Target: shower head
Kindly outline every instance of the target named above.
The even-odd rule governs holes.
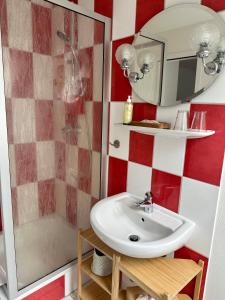
[[[66,43],[70,43],[70,39],[65,33],[58,30],[57,32],[57,36]]]

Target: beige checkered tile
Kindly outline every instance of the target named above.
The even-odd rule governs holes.
[[[56,213],[60,215],[61,216],[66,219],[66,183],[64,181],[57,179],[55,181],[55,189],[56,207]]]
[[[10,171],[11,183],[11,187],[16,187],[16,170],[15,153],[15,146],[13,145],[9,145],[9,155]]]
[[[70,145],[66,145],[66,182],[70,185],[74,187],[77,187],[78,181],[78,147],[76,146]]]
[[[50,179],[55,177],[55,144],[52,140],[47,142],[38,142],[37,145],[37,172],[38,180],[45,180]]]
[[[64,32],[64,9],[58,6],[55,6],[52,11],[52,54],[55,55],[59,55],[64,53],[65,43],[57,36],[57,32],[58,30]]]
[[[77,225],[79,228],[86,229],[90,227],[90,218],[91,200],[91,196],[79,190],[78,189],[77,208]]]
[[[4,79],[5,95],[6,97],[11,98],[12,92],[12,85],[10,69],[10,56],[9,49],[5,47],[3,47],[3,59],[4,75]]]
[[[90,101],[89,101],[85,103],[85,114],[79,115],[78,118],[78,124],[81,129],[81,131],[78,135],[78,146],[85,149],[92,149],[92,142],[93,122],[93,103]]]

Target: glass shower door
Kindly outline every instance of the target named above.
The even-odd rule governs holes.
[[[86,228],[90,226],[89,215],[92,205],[99,200],[101,188],[102,134],[103,89],[104,23],[62,7],[40,0],[33,1],[21,0],[2,0],[1,15],[1,26],[7,124],[11,182],[11,190],[12,202],[18,289],[22,289],[41,278],[76,259],[76,233],[78,227]]]

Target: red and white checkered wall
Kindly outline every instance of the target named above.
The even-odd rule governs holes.
[[[112,76],[112,89],[110,107],[110,143],[116,139],[120,140],[121,146],[118,150],[110,145],[109,152],[109,163],[108,196],[121,192],[126,191],[143,196],[146,191],[151,190],[156,203],[180,213],[196,222],[196,229],[187,246],[175,252],[175,257],[190,258],[197,260],[202,259],[206,262],[206,269],[210,254],[210,250],[219,190],[222,167],[224,159],[225,141],[225,93],[223,87],[225,83],[225,74],[221,76],[210,89],[192,101],[192,103],[169,108],[157,107],[140,101],[133,93],[128,81],[124,78],[119,66],[115,59],[115,51],[120,44],[132,42],[134,36],[149,19],[164,9],[172,5],[184,3],[196,3],[205,5],[217,11],[225,10],[225,1],[203,1],[157,0],[153,1],[137,0],[123,1],[114,0],[113,5],[113,28],[112,35],[113,39]],[[126,129],[117,128],[114,124],[122,121],[123,107],[128,95],[133,95],[134,103],[134,120],[153,119],[174,123],[176,115],[178,109],[188,109],[192,118],[194,111],[207,111],[207,127],[216,131],[215,135],[206,139],[189,141],[144,135],[133,132],[129,133]],[[191,297],[193,293],[193,285],[189,285],[186,291]],[[203,288],[200,296],[203,297]]]

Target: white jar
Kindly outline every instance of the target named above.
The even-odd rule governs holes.
[[[94,249],[93,260],[91,268],[93,273],[99,276],[107,276],[111,274],[112,272],[112,260],[110,259],[99,251],[99,250]]]

